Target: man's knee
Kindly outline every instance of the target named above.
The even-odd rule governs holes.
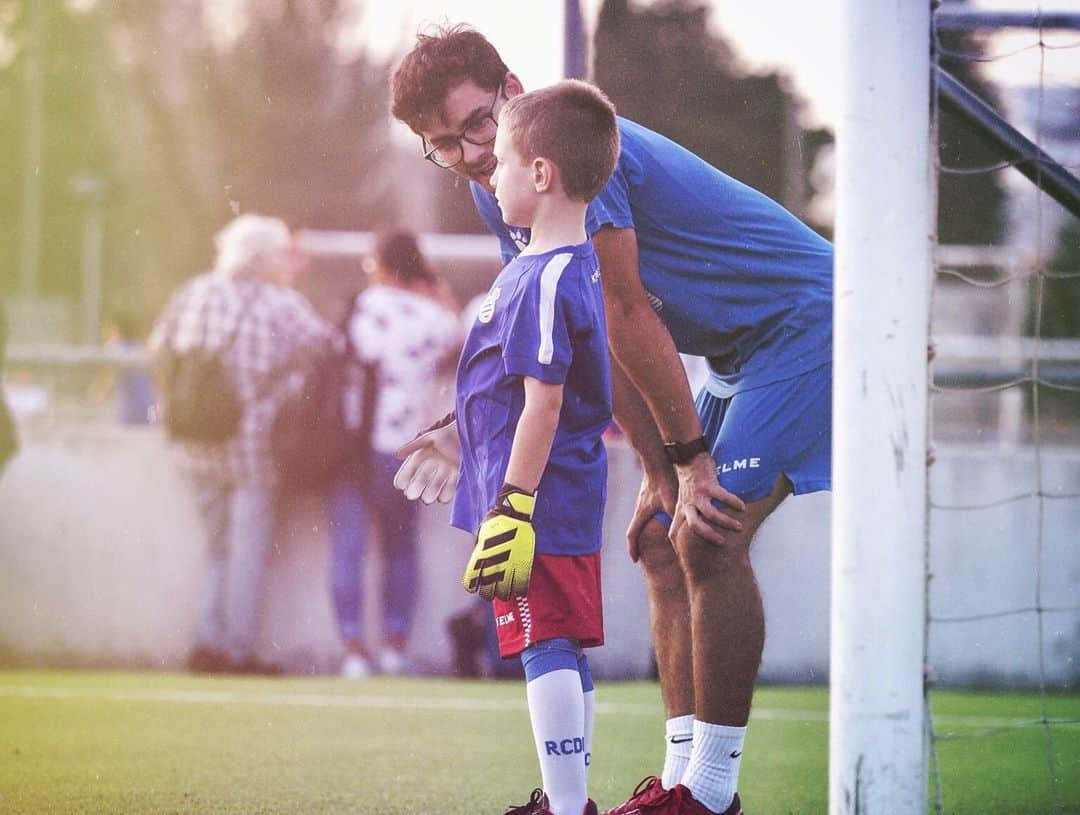
[[[651,586],[662,591],[684,586],[682,566],[668,537],[668,529],[664,524],[654,520],[645,526],[638,538],[639,561]]]
[[[792,490],[791,482],[782,473],[775,482],[769,495],[763,499],[749,503],[742,519],[743,529],[739,532],[723,530],[724,544],[716,544],[700,537],[691,530],[688,524],[684,524],[677,537],[674,547],[691,586],[739,574],[752,574],[749,555],[751,543],[762,524],[779,506]]]
[[[702,538],[684,525],[677,536],[674,547],[686,579],[690,586],[708,583],[750,568],[749,557],[749,546],[753,531],[746,529],[740,534],[725,532],[725,540],[723,544],[717,544]]]

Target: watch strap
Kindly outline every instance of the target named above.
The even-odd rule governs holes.
[[[668,459],[673,465],[685,464],[699,454],[710,450],[708,441],[704,435],[688,442],[668,442],[664,444],[664,449]]]

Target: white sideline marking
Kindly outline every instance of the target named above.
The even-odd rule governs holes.
[[[522,700],[487,700],[457,697],[433,698],[262,691],[164,690],[131,688],[119,690],[66,687],[45,687],[10,685],[0,685],[0,698],[87,700],[126,702],[134,701],[203,704],[241,704],[304,707],[479,711],[527,711],[527,704]],[[799,722],[828,722],[827,711],[790,708],[753,708],[751,719]],[[1031,718],[981,716],[945,715],[934,717],[936,723],[982,728],[1006,727],[1032,723]],[[599,702],[596,706],[597,714],[631,716],[663,716],[660,704],[611,703]]]

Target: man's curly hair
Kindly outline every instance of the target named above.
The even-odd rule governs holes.
[[[495,91],[502,84],[509,69],[491,43],[481,34],[467,25],[459,24],[451,27],[438,27],[432,34],[419,33],[416,46],[401,60],[391,79],[391,111],[394,117],[408,125],[414,132],[419,133],[441,116],[447,94],[461,83],[470,80],[484,90]]]

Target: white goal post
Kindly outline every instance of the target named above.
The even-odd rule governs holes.
[[[843,10],[843,99],[837,132],[833,486],[829,812],[833,815],[925,814],[927,804],[924,694],[926,485],[929,307],[933,273],[930,132],[930,3],[847,0]]]

